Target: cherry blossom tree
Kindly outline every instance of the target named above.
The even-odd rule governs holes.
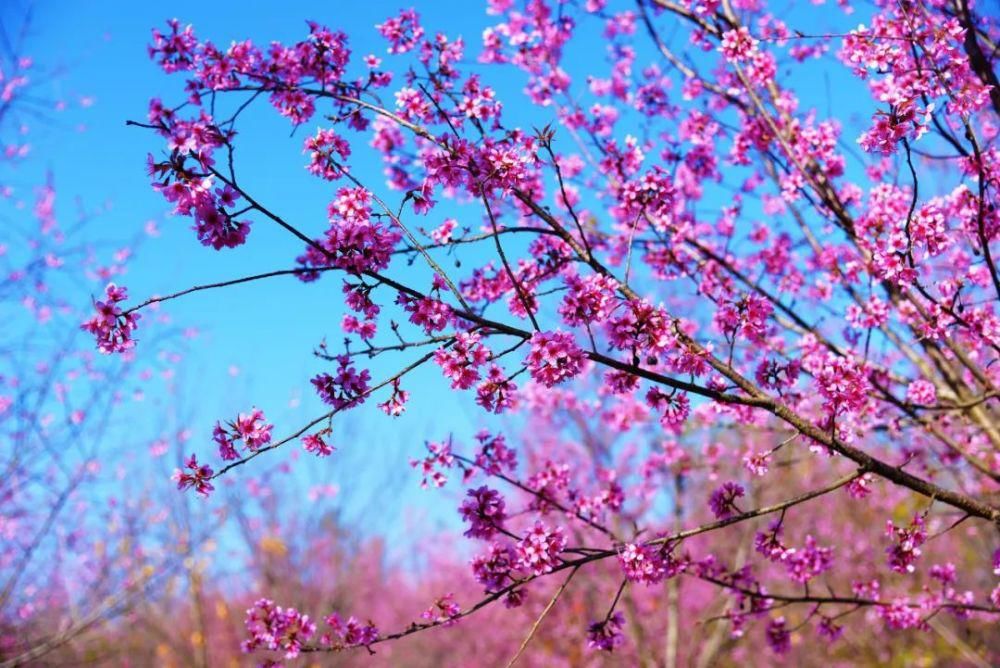
[[[464,444],[445,433],[414,463],[427,487],[463,487],[460,514],[475,552],[470,569],[482,596],[461,606],[445,592],[423,620],[392,628],[362,609],[330,610],[262,598],[247,610],[244,649],[274,658],[350,650],[363,655],[437,627],[477,624],[476,618],[545,597],[527,634],[508,648],[511,663],[531,654],[536,631],[584,585],[587,621],[572,631],[580,649],[661,658],[635,626],[659,618],[671,640],[661,660],[678,666],[681,609],[722,618],[730,638],[759,638],[777,655],[832,656],[852,628],[908,638],[937,634],[971,663],[994,664],[1000,651],[993,632],[1000,610],[1000,434],[996,427],[999,279],[992,244],[1000,230],[996,139],[1000,129],[1000,88],[995,71],[1000,26],[988,3],[947,0],[833,6],[800,18],[753,0],[489,1],[485,8],[495,21],[477,46],[422,24],[417,11],[405,10],[377,25],[386,54],[352,55],[348,35],[312,22],[299,43],[218,47],[178,20],[154,31],[149,54],[165,71],[184,80],[184,92],[151,101],[147,119],[129,121],[159,139],[146,165],[155,189],[193,225],[199,243],[222,253],[249,242],[255,226],[275,225],[302,244],[287,266],[136,302],[112,287],[87,326],[103,352],[130,352],[142,310],[196,292],[290,275],[343,298],[345,346],[316,349],[327,369],[309,381],[329,410],[305,425],[272,425],[257,408],[224,418],[175,474],[176,486],[208,496],[231,470],[294,448],[336,459],[335,416],[373,402],[390,418],[403,412],[413,391],[407,376],[422,364],[441,367],[441,389],[467,392],[470,406],[517,421],[547,419],[553,439],[565,409],[587,428],[556,448],[491,432]],[[247,110],[268,104],[298,131],[308,174],[330,184],[330,205],[308,220],[292,220],[280,201],[265,201],[237,147],[277,140],[244,130]],[[859,128],[823,111],[828,102],[811,84],[816,71],[837,71],[864,114]],[[363,151],[382,159],[385,179],[372,180],[356,164]],[[378,378],[363,364],[375,357],[395,360],[395,372]],[[520,95],[501,96],[492,78],[522,79]],[[631,592],[652,590],[640,612]]]

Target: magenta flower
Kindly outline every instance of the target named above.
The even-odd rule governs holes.
[[[303,152],[309,153],[310,162],[307,168],[309,172],[328,181],[337,180],[343,173],[341,165],[350,155],[350,147],[346,140],[330,129],[319,129],[315,135],[306,139],[304,143]]]
[[[675,390],[669,393],[664,392],[656,387],[651,387],[646,395],[646,401],[649,406],[660,414],[660,422],[664,427],[675,431],[679,430],[690,414],[690,405],[686,394]]]
[[[517,557],[513,548],[509,544],[493,542],[485,554],[476,556],[472,561],[473,574],[477,582],[483,585],[487,592],[498,591],[508,584],[511,572],[516,567]]]
[[[367,647],[378,641],[380,635],[376,626],[370,621],[366,624],[361,622],[351,615],[345,622],[337,613],[333,613],[325,619],[326,625],[331,629],[331,633],[325,634],[321,640],[323,644],[337,648],[362,646]]]
[[[576,345],[571,334],[557,330],[553,332],[535,332],[530,341],[531,349],[525,360],[531,377],[546,387],[551,387],[578,375],[586,358],[586,354]]]
[[[486,377],[476,388],[476,403],[487,411],[497,414],[516,408],[518,404],[517,395],[517,385],[507,377],[503,369],[495,364],[491,364]]]
[[[468,490],[467,494],[468,498],[463,501],[459,511],[465,521],[470,523],[470,527],[465,531],[464,535],[471,538],[489,539],[502,529],[506,516],[504,498],[496,491],[483,486],[473,490]]]
[[[460,606],[455,602],[453,593],[450,593],[438,599],[428,608],[421,615],[422,618],[433,624],[440,624],[444,626],[450,626],[455,624],[461,612]]]
[[[338,367],[335,376],[328,373],[322,373],[314,377],[311,381],[322,400],[338,411],[354,407],[363,403],[367,396],[370,374],[366,369],[359,372],[354,368],[350,358],[345,355],[337,357]]]
[[[476,440],[480,443],[481,448],[475,459],[475,465],[488,475],[499,475],[504,472],[511,473],[517,468],[517,456],[514,450],[507,445],[504,436],[500,434],[492,435],[484,430],[476,433]]]
[[[306,451],[320,457],[325,457],[331,455],[336,449],[327,443],[322,433],[305,435],[302,440],[303,446]]]
[[[248,637],[242,644],[243,651],[250,652],[262,648],[284,652],[285,659],[295,659],[300,653],[303,645],[315,632],[316,628],[307,615],[303,615],[293,608],[284,608],[275,605],[273,601],[263,598],[256,601],[252,607],[247,610],[246,625]]]
[[[910,383],[907,389],[906,397],[909,402],[919,406],[934,406],[937,402],[937,395],[935,386],[929,381],[923,379],[919,379]]]
[[[240,455],[238,446],[242,445],[245,450],[252,453],[271,442],[273,425],[267,423],[262,410],[255,408],[248,414],[239,414],[235,421],[224,424],[217,421],[213,433],[213,440],[218,444],[220,456],[225,461],[238,459]]]
[[[424,31],[419,22],[419,16],[413,9],[401,11],[398,16],[387,19],[381,24],[377,25],[377,30],[391,43],[387,51],[391,54],[400,54],[405,53],[413,49],[424,35]]]
[[[741,27],[737,29],[726,31],[722,36],[721,45],[719,49],[727,60],[731,62],[742,62],[748,60],[757,47],[758,41],[751,36],[749,30],[745,27]]]
[[[888,561],[890,569],[899,573],[913,573],[915,569],[914,564],[921,553],[920,547],[928,539],[923,516],[915,515],[907,527],[896,527],[892,521],[887,521],[886,534],[893,539],[894,544],[885,549],[889,557]]]
[[[770,621],[766,629],[766,639],[769,647],[777,654],[785,654],[791,649],[791,636],[790,632],[787,628],[787,623],[784,617],[778,617]]]
[[[477,332],[460,332],[451,346],[442,347],[435,351],[434,360],[442,369],[446,377],[451,378],[451,389],[469,389],[480,377],[479,367],[486,363],[492,356],[488,348],[480,343],[481,337]]]
[[[194,488],[197,493],[206,497],[215,489],[210,481],[214,473],[212,468],[207,465],[199,465],[196,458],[196,455],[192,454],[185,462],[185,467],[187,470],[176,469],[172,477],[176,483],[179,490],[184,490],[190,488]]]
[[[94,301],[96,313],[92,318],[81,325],[81,329],[89,332],[95,337],[98,349],[105,354],[122,353],[132,349],[135,345],[132,335],[136,328],[139,314],[123,312],[118,304],[127,299],[127,291],[125,287],[120,287],[111,282],[106,288],[106,301]]]
[[[654,585],[681,572],[684,568],[683,564],[673,560],[664,546],[629,543],[624,545],[618,553],[619,564],[628,580],[632,582],[648,585]]]
[[[606,619],[602,621],[590,624],[587,631],[587,647],[593,649],[611,652],[625,641],[622,630],[625,622],[624,615],[620,612],[615,612]]]
[[[745,496],[745,491],[743,487],[737,483],[728,481],[714,491],[711,495],[709,501],[709,505],[713,513],[717,519],[726,519],[737,513],[741,512],[735,504],[735,499]]]
[[[550,572],[560,563],[560,555],[566,544],[566,539],[561,526],[551,529],[540,521],[536,521],[534,525],[517,544],[516,551],[518,562],[518,567],[537,576]]]

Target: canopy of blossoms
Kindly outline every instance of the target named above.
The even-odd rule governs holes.
[[[876,2],[859,21],[846,2],[822,10],[843,33],[786,24],[778,7],[755,0],[489,0],[485,8],[495,21],[477,43],[423,25],[416,10],[402,11],[376,26],[387,47],[382,55],[352,53],[348,35],[315,22],[296,43],[214,45],[176,19],[154,31],[148,54],[163,70],[183,80],[183,92],[150,101],[148,118],[129,121],[152,139],[147,166],[153,187],[192,225],[198,242],[221,253],[248,242],[257,226],[277,226],[302,245],[286,266],[135,303],[121,286],[110,286],[85,327],[107,354],[132,350],[145,307],[193,293],[290,274],[343,301],[345,346],[316,350],[328,367],[308,382],[329,409],[305,425],[271,425],[259,408],[223,420],[175,474],[176,486],[209,496],[218,478],[273,451],[297,448],[335,461],[336,415],[373,403],[390,418],[407,409],[409,373],[426,364],[441,368],[441,389],[465,393],[485,413],[543,420],[554,435],[569,429],[556,420],[567,408],[595,434],[632,433],[630,451],[608,449],[597,459],[492,432],[461,445],[443,434],[414,465],[428,486],[461,485],[468,490],[458,510],[477,553],[470,566],[483,596],[463,609],[445,594],[419,623],[387,629],[358,609],[354,618],[259,599],[247,612],[245,649],[276,657],[377,646],[436,626],[450,626],[490,605],[517,608],[547,581],[557,582],[540,623],[581,572],[615,562],[614,586],[594,600],[578,640],[594,650],[622,652],[630,622],[624,603],[629,591],[693,579],[727,595],[720,616],[735,638],[754,631],[779,655],[806,637],[835,644],[848,624],[930,632],[945,618],[967,638],[974,655],[1000,656],[994,631],[1000,612],[1000,317],[1000,279],[992,246],[1000,232],[1000,88],[996,71],[1000,22],[987,1]],[[329,183],[329,205],[307,220],[288,218],[280,201],[263,201],[240,161],[240,145],[275,140],[241,131],[248,108],[268,105],[302,135],[303,176]],[[817,66],[855,78],[866,114],[860,130],[824,113],[825,100],[806,79]],[[490,77],[512,69],[525,83],[521,95],[500,99]],[[385,179],[370,181],[351,165],[362,151],[381,158]],[[394,374],[376,378],[364,363],[382,355],[398,361]],[[537,125],[512,125],[508,108],[533,104]],[[531,648],[529,634],[512,659]]]

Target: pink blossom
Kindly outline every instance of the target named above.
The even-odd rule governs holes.
[[[460,606],[455,602],[453,594],[449,593],[435,601],[434,604],[422,613],[421,617],[431,623],[438,624],[445,626],[450,626],[455,623],[461,612]]]
[[[766,630],[766,639],[769,646],[776,654],[785,654],[791,649],[790,635],[785,618],[781,616],[770,621]]]
[[[367,396],[370,377],[368,370],[364,369],[359,372],[354,368],[350,358],[342,355],[336,358],[338,366],[336,374],[322,373],[314,377],[311,381],[320,397],[324,402],[332,406],[337,411],[348,409],[363,403]]]
[[[507,377],[503,369],[495,364],[491,364],[487,374],[486,379],[477,386],[477,392],[476,403],[488,411],[499,414],[517,407],[517,385]]]
[[[910,383],[907,389],[906,397],[909,402],[919,406],[934,406],[937,402],[937,395],[935,386],[929,381],[923,379],[919,379]]]
[[[319,129],[315,135],[305,140],[303,152],[309,153],[310,162],[307,168],[309,172],[328,181],[334,181],[342,175],[343,169],[340,165],[350,157],[350,146],[345,140],[330,129]]]
[[[295,608],[282,608],[269,599],[259,599],[247,610],[246,625],[248,637],[242,644],[244,652],[252,652],[259,648],[282,651],[286,659],[293,659],[299,656],[304,642],[314,635],[316,629],[315,624],[311,622],[308,616],[300,613]]]
[[[724,483],[721,487],[717,488],[712,494],[709,501],[709,505],[716,518],[721,519],[726,519],[737,513],[742,512],[735,506],[735,500],[744,496],[745,492],[744,488],[737,483],[729,481]]]
[[[259,409],[254,408],[249,414],[241,414],[232,422],[228,423],[224,426],[220,421],[216,423],[213,433],[213,439],[219,446],[220,457],[224,460],[234,460],[240,457],[237,446],[241,444],[248,451],[252,453],[271,442],[273,425],[266,423],[263,412]]]
[[[427,442],[426,447],[429,455],[421,460],[413,459],[409,462],[413,468],[419,468],[424,476],[420,486],[427,489],[430,481],[436,487],[443,487],[447,480],[447,476],[441,471],[449,469],[454,465],[455,460],[450,443],[437,443]]]
[[[466,498],[459,509],[464,521],[469,522],[470,526],[463,534],[468,537],[490,540],[498,531],[503,530],[506,517],[504,498],[495,490],[483,486],[473,490],[468,490]]]
[[[649,406],[660,414],[660,423],[665,427],[676,431],[680,429],[690,413],[689,401],[684,393],[675,390],[667,394],[656,387],[651,387],[646,395],[646,401]]]
[[[566,538],[561,527],[550,528],[540,521],[536,521],[534,525],[516,545],[516,551],[518,567],[537,576],[551,572],[560,562],[560,555],[566,545]]]
[[[895,526],[891,521],[887,521],[886,534],[893,539],[894,544],[886,549],[889,559],[889,565],[892,570],[899,573],[913,573],[915,569],[914,563],[921,553],[920,547],[927,539],[927,534],[923,517],[917,514],[911,521],[910,525],[904,528]]]
[[[337,648],[354,647],[362,646],[368,647],[378,641],[380,637],[379,631],[373,622],[362,623],[353,616],[344,621],[337,613],[333,613],[324,620],[326,625],[330,628],[330,633],[325,633],[321,640],[323,644]]]
[[[412,50],[423,36],[425,32],[419,22],[419,16],[413,9],[401,11],[398,16],[387,19],[375,28],[391,43],[387,51],[391,54],[401,54]]]
[[[184,490],[190,488],[194,488],[196,492],[206,497],[214,490],[214,486],[210,483],[210,479],[213,477],[214,473],[211,467],[203,464],[199,466],[196,457],[193,453],[186,461],[185,466],[187,472],[177,468],[171,478],[177,483],[178,490]]]
[[[134,348],[135,344],[132,334],[135,330],[140,316],[135,313],[124,312],[118,304],[127,299],[127,291],[125,287],[119,287],[112,283],[105,288],[106,301],[94,301],[96,313],[91,319],[82,324],[81,328],[95,336],[98,348],[103,353],[108,354],[125,352]]]
[[[648,585],[657,584],[666,578],[671,577],[683,570],[683,565],[672,559],[666,546],[660,546],[643,544],[627,543],[618,552],[619,563],[628,581]]]
[[[410,397],[410,393],[400,388],[400,381],[398,378],[392,381],[392,393],[387,400],[378,404],[379,408],[388,415],[395,417],[402,415],[405,410],[405,407]]]
[[[515,567],[517,558],[512,547],[505,543],[493,542],[485,554],[476,556],[472,561],[472,568],[475,579],[489,592],[499,591],[505,586],[510,578],[510,573]]]
[[[626,620],[621,612],[615,612],[603,621],[590,624],[587,631],[587,644],[589,648],[598,650],[611,652],[624,642],[623,629]]]
[[[531,349],[525,360],[532,378],[546,387],[551,387],[575,376],[581,372],[586,355],[576,344],[570,334],[558,330],[551,332],[535,332],[530,341]]]
[[[475,458],[475,465],[488,475],[499,475],[503,473],[513,473],[517,466],[517,457],[515,451],[506,444],[506,440],[502,434],[492,435],[484,430],[476,434],[476,439],[482,446]]]
[[[491,357],[490,351],[482,344],[480,335],[475,332],[462,332],[457,334],[452,345],[439,348],[434,355],[434,360],[442,369],[445,375],[451,379],[451,388],[456,389],[468,389],[480,379],[479,367],[486,363]]]
[[[733,62],[745,62],[750,58],[757,46],[758,41],[751,36],[749,31],[744,25],[739,28],[727,31],[723,33],[720,50],[728,61]]]
[[[322,433],[305,435],[302,440],[303,446],[306,451],[321,457],[326,457],[333,453],[335,448],[327,443]]]

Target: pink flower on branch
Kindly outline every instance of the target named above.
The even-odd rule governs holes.
[[[213,440],[218,444],[220,456],[224,461],[236,460],[240,457],[239,446],[251,453],[255,452],[271,442],[273,426],[265,421],[263,411],[255,408],[248,414],[241,414],[232,422],[225,424],[217,421],[213,433]]]
[[[206,497],[214,490],[214,486],[209,482],[215,473],[210,466],[202,464],[200,466],[197,461],[196,457],[193,453],[185,462],[185,466],[186,470],[176,469],[172,477],[177,484],[177,489],[182,490],[193,488],[199,494]]]
[[[551,332],[536,332],[530,340],[531,349],[526,359],[527,366],[532,378],[546,387],[551,387],[576,376],[581,372],[586,358],[584,351],[577,346],[571,334],[559,330]]]
[[[127,299],[127,291],[125,287],[120,287],[112,283],[105,288],[106,301],[94,301],[96,313],[93,317],[82,324],[81,328],[90,333],[96,338],[98,349],[104,354],[123,353],[134,348],[136,342],[132,337],[137,325],[139,314],[124,312],[119,304]]]

